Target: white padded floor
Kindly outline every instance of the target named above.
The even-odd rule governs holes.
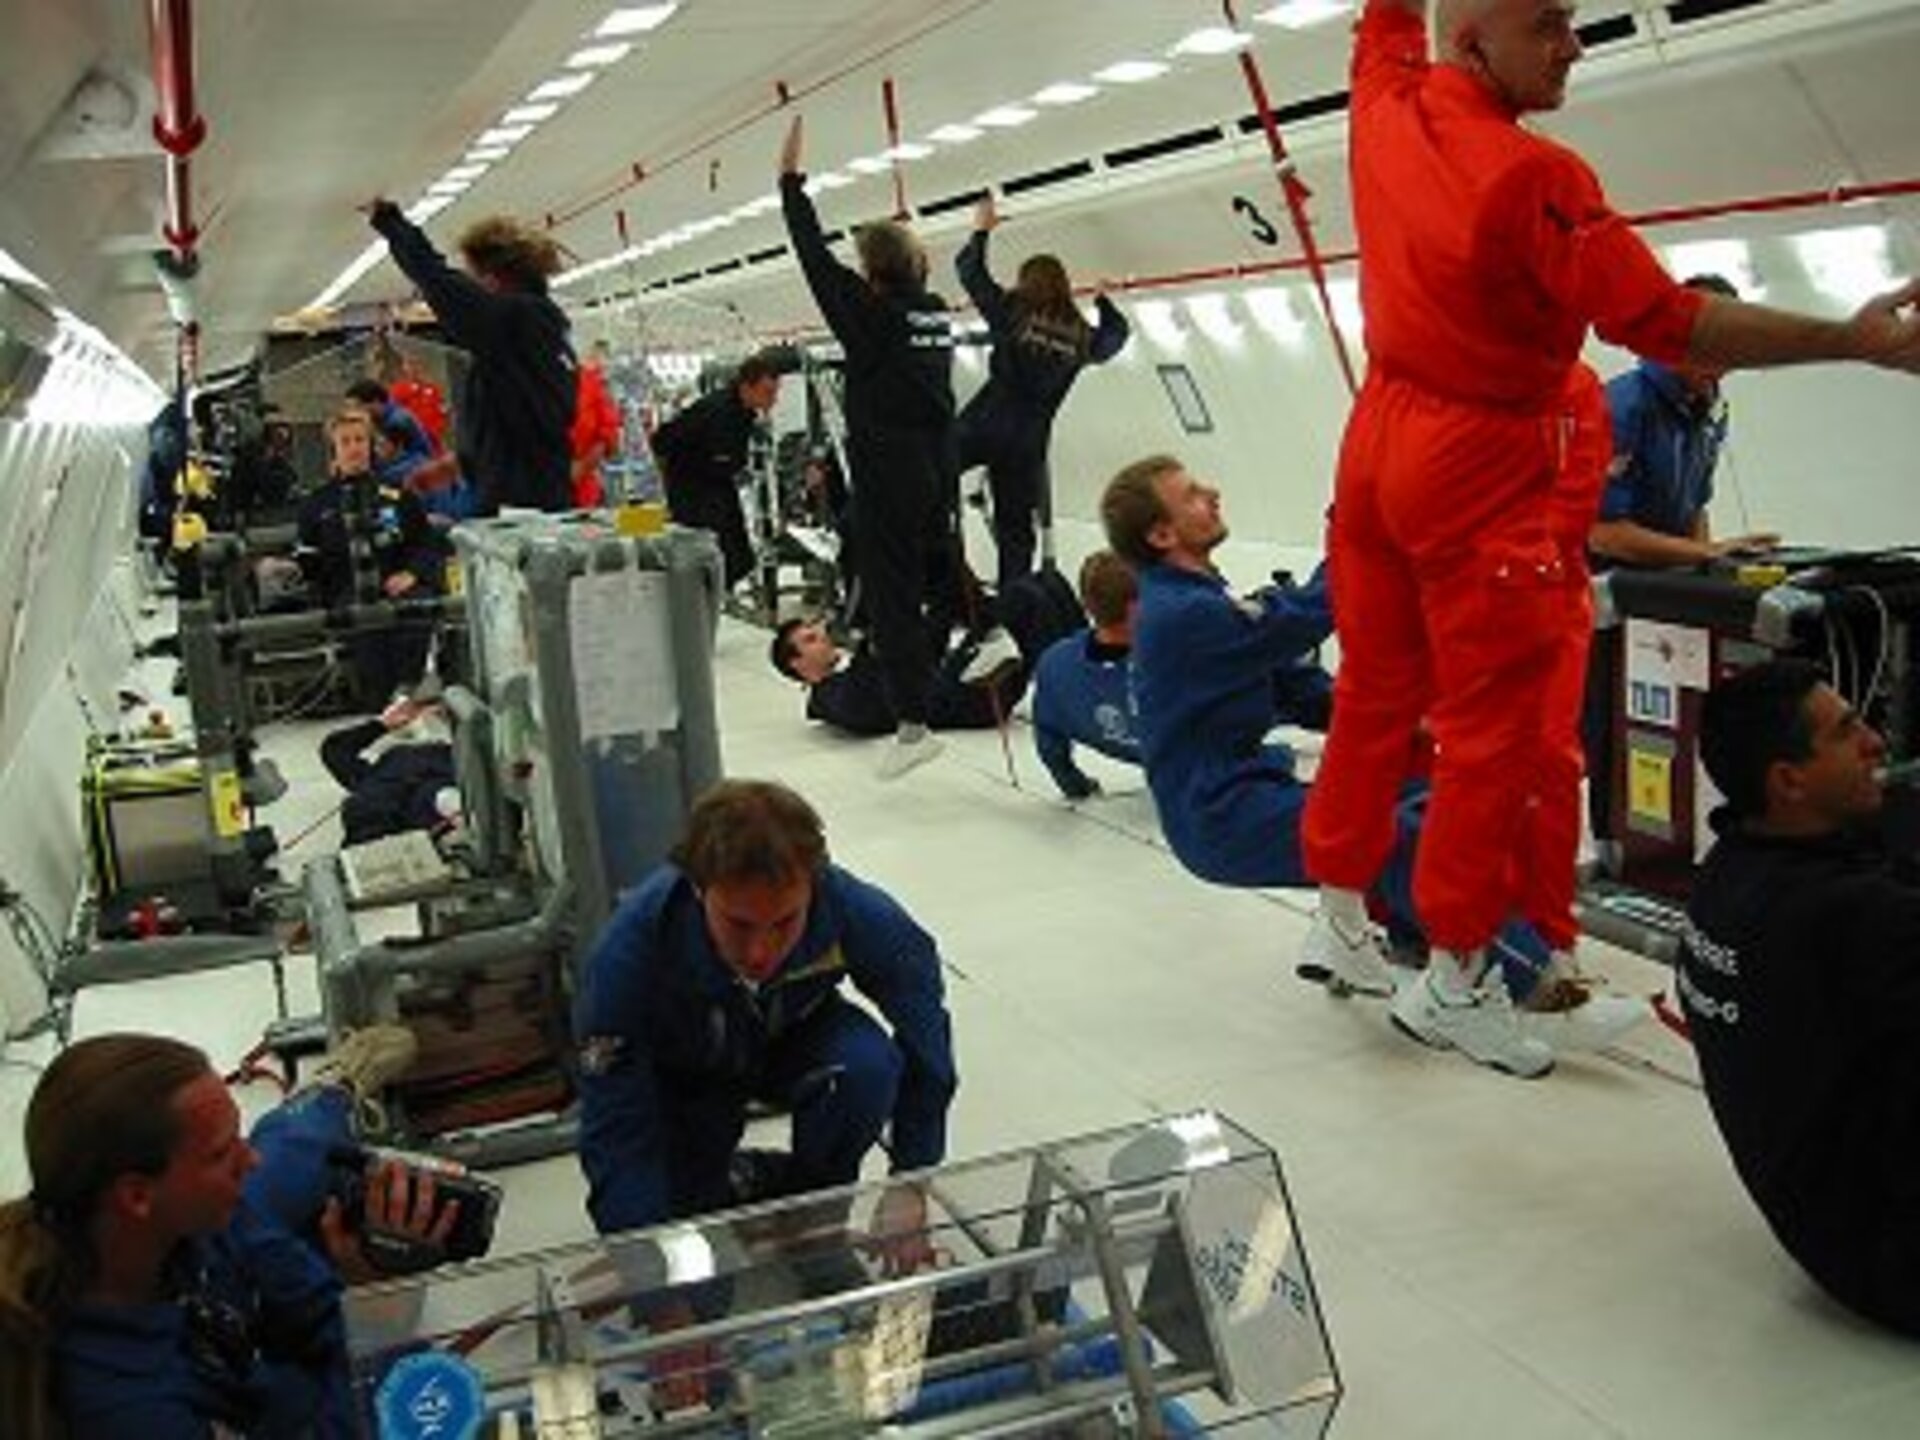
[[[1631,1055],[1569,1061],[1540,1083],[1502,1078],[1393,1036],[1378,1004],[1334,1002],[1291,977],[1291,957],[1305,929],[1306,896],[1226,892],[1191,880],[1157,844],[1151,806],[1136,774],[1101,766],[1113,794],[1075,811],[1054,799],[1021,727],[1013,735],[1020,790],[1010,787],[996,736],[956,736],[940,759],[891,787],[872,779],[873,747],[823,734],[800,720],[800,696],[768,670],[759,633],[727,626],[718,653],[728,773],[785,779],[822,809],[837,859],[893,891],[943,943],[963,1077],[951,1128],[954,1154],[975,1153],[1172,1109],[1217,1106],[1269,1141],[1283,1158],[1349,1392],[1334,1432],[1344,1440],[1602,1437],[1885,1437],[1920,1432],[1920,1351],[1858,1325],[1821,1298],[1777,1250],[1731,1174],[1679,1046],[1649,1032]],[[138,1027],[181,1033],[230,1063],[271,1015],[272,989],[264,968],[88,992],[78,1006],[79,1033]],[[502,1243],[527,1246],[585,1234],[580,1182],[569,1158],[512,1170]],[[283,728],[272,745],[297,789],[270,817],[289,840],[335,799],[311,748],[321,726]],[[0,1195],[24,1188],[18,1133],[32,1074],[12,1063],[1,1069]],[[1596,946],[1591,961],[1634,989],[1658,988],[1653,968]],[[314,1007],[310,964],[294,965],[295,1010]],[[297,859],[335,842],[326,825],[294,850]],[[45,1058],[45,1047],[14,1046],[8,1060]]]

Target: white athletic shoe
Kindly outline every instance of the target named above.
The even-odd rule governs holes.
[[[964,667],[960,677],[963,683],[974,684],[989,680],[1001,669],[1019,663],[1021,658],[1018,648],[1011,636],[1003,627],[996,626],[979,640],[973,656]]]
[[[1392,1023],[1409,1036],[1435,1048],[1456,1048],[1474,1061],[1522,1078],[1536,1078],[1551,1071],[1555,1053],[1546,1042],[1524,1032],[1497,966],[1491,964],[1475,989],[1463,996],[1444,995],[1434,984],[1435,968],[1454,962],[1437,952],[1426,972],[1401,987],[1389,1007]]]
[[[1343,998],[1352,994],[1391,997],[1396,991],[1396,974],[1386,958],[1386,943],[1377,929],[1368,924],[1358,936],[1347,933],[1324,908],[1316,910],[1295,971],[1301,978],[1325,985],[1330,994]]]
[[[939,755],[944,747],[941,741],[928,731],[915,740],[903,740],[897,736],[886,743],[877,771],[878,778],[884,781],[896,780]]]
[[[1523,1005],[1520,1014],[1521,1029],[1528,1035],[1547,1043],[1557,1054],[1603,1049],[1643,1022],[1655,1018],[1654,1008],[1647,999],[1603,993],[1583,978],[1544,979]]]

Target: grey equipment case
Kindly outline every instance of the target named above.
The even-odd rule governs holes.
[[[451,879],[435,893],[406,892],[419,905],[417,932],[366,942],[354,912],[379,903],[378,895],[350,895],[338,856],[314,861],[304,875],[329,1034],[397,1019],[422,1041],[419,1061],[388,1098],[390,1138],[483,1165],[570,1150],[574,1137],[568,1012],[579,964],[624,892],[665,859],[692,801],[721,776],[711,659],[721,581],[720,553],[707,532],[673,529],[651,536],[623,535],[607,513],[506,515],[454,530],[472,639],[472,684],[446,690],[464,816]]]

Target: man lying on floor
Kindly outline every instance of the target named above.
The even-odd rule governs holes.
[[[1332,624],[1329,612],[1301,587],[1275,586],[1245,600],[1232,594],[1210,557],[1227,536],[1218,491],[1193,477],[1172,456],[1154,456],[1126,467],[1110,482],[1102,498],[1102,516],[1111,548],[1136,567],[1140,591],[1132,657],[1133,693],[1147,778],[1169,847],[1192,874],[1215,884],[1251,887],[1303,887],[1311,884],[1301,855],[1300,824],[1310,786],[1296,777],[1292,750],[1266,739],[1279,720],[1271,677],[1276,667],[1320,644]],[[1499,946],[1510,994],[1528,1008],[1527,1028],[1559,1052],[1603,1046],[1652,1013],[1647,1002],[1597,993],[1585,978],[1549,964],[1552,949],[1531,926],[1515,920],[1502,929]],[[1340,918],[1322,913],[1315,918],[1300,972],[1305,978],[1336,981],[1334,989],[1392,995],[1396,979],[1366,914]],[[1397,847],[1370,900],[1403,940],[1421,934],[1412,903],[1413,862],[1425,803],[1424,788],[1410,790],[1400,809]]]
[[[928,694],[928,723],[934,730],[996,729],[1024,694],[1033,663],[1051,641],[1083,623],[1065,583],[1050,575],[1035,575],[1015,582],[983,606],[982,625],[951,646],[943,634],[929,649],[941,655]],[[850,650],[838,644],[820,619],[790,619],[778,627],[769,651],[774,669],[808,687],[807,717],[860,737],[894,734],[897,722],[886,693],[880,660],[865,641]]]

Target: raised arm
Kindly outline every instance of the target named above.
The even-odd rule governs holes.
[[[988,267],[987,254],[990,233],[999,224],[999,217],[990,193],[976,203],[973,232],[956,257],[956,273],[969,298],[981,315],[998,344],[1011,329],[1012,318],[1005,291],[993,278]]]
[[[379,198],[366,207],[371,226],[386,240],[395,263],[419,289],[440,324],[455,343],[466,349],[481,349],[498,332],[502,302],[470,276],[451,267],[426,236],[393,202]]]
[[[864,328],[870,292],[864,280],[832,255],[805,184],[801,161],[803,146],[803,119],[795,115],[781,150],[779,185],[785,223],[794,252],[809,287],[830,329],[846,344],[850,333]]]

